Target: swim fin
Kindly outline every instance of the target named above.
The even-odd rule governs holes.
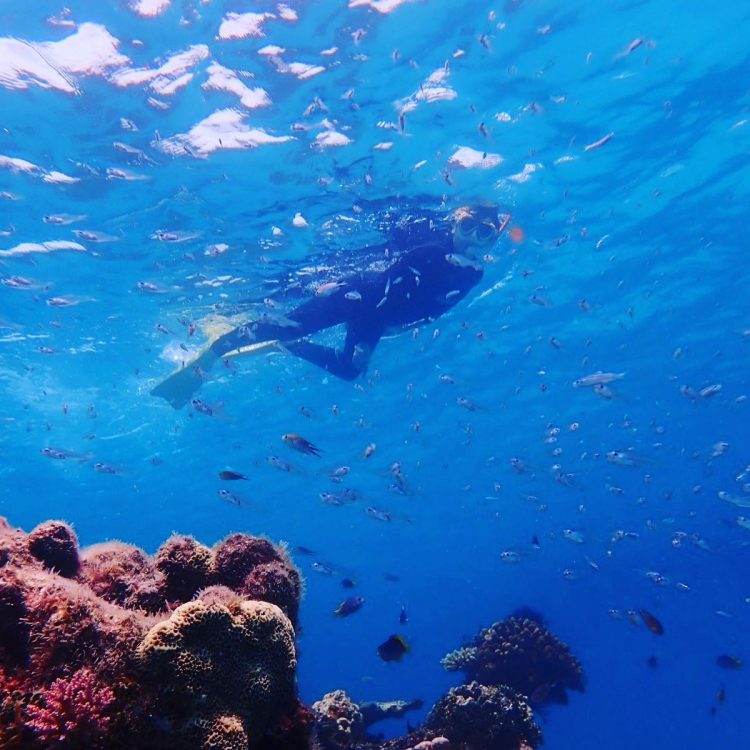
[[[262,353],[278,346],[278,340],[259,342],[240,347],[219,356],[211,349],[215,339],[208,342],[204,348],[192,359],[155,386],[151,391],[151,395],[163,398],[169,402],[175,409],[179,409],[186,405],[194,394],[198,391],[206,374],[217,360],[232,357]]]

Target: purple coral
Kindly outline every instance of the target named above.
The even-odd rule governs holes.
[[[260,537],[255,537],[240,533],[229,535],[215,547],[214,564],[218,583],[222,584],[234,589],[240,589],[249,573],[257,566],[265,563],[276,562],[283,562],[282,555],[275,545],[268,540]]]
[[[65,522],[50,520],[40,524],[30,532],[27,538],[28,551],[47,567],[54,570],[64,577],[73,577],[79,570],[78,540],[71,526]]]
[[[75,672],[69,679],[59,678],[41,692],[38,703],[31,703],[26,707],[27,727],[35,736],[39,743],[47,746],[101,748],[111,721],[110,708],[116,697],[110,688],[99,683],[91,669],[83,668]]]
[[[174,534],[158,550],[155,557],[155,566],[164,576],[166,598],[171,602],[185,602],[190,600],[197,591],[209,585],[212,571],[213,556],[210,549],[196,541],[193,537]]]
[[[298,571],[291,563],[279,562],[274,561],[258,565],[247,575],[240,592],[248,598],[273,603],[280,607],[296,628],[302,587],[301,577]]]

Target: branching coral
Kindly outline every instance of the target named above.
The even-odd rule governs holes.
[[[567,646],[535,619],[511,617],[481,631],[471,646],[462,648],[447,655],[441,662],[448,671],[464,671],[470,679],[488,685],[507,685],[529,697],[534,702],[567,702],[566,689],[584,691],[584,682],[582,668]]]
[[[69,678],[60,678],[54,681],[37,696],[37,702],[28,704],[25,711],[27,719],[26,726],[33,734],[38,744],[63,748],[93,748],[105,747],[106,736],[111,720],[110,713],[115,697],[111,689],[99,683],[91,669],[84,668],[77,671]]]

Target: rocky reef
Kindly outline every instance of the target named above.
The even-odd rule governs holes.
[[[547,629],[540,616],[530,610],[524,610],[504,620],[495,623],[478,634],[471,644],[456,650],[445,656],[441,663],[447,671],[463,671],[469,680],[492,686],[505,685],[522,694],[534,705],[546,703],[567,703],[567,690],[584,691],[584,679],[581,665],[565,644]]]
[[[111,541],[80,550],[74,530],[62,521],[46,521],[27,534],[0,518],[0,750],[409,750],[532,750],[542,742],[530,705],[555,696],[555,690],[584,689],[581,667],[564,644],[547,631],[539,619],[523,612],[481,632],[474,643],[446,657],[445,666],[465,671],[471,681],[453,688],[437,701],[423,724],[402,737],[385,741],[371,733],[371,725],[421,707],[421,700],[355,703],[343,690],[332,691],[308,708],[297,698],[295,634],[303,582],[284,547],[257,536],[233,534],[210,548],[188,536],[172,535],[153,556],[127,543]]]
[[[311,714],[296,698],[296,658],[294,624],[299,607],[301,577],[284,549],[258,537],[236,533],[209,549],[190,537],[173,536],[151,557],[135,546],[110,541],[81,551],[72,528],[60,520],[45,522],[28,534],[0,520],[0,749],[51,748],[126,750],[248,750],[294,750],[310,746]]]

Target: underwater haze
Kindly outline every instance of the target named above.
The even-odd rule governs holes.
[[[174,530],[210,544],[237,530],[285,541],[306,579],[299,634],[299,688],[306,703],[340,687],[357,700],[423,699],[425,710],[459,678],[441,667],[441,657],[520,606],[534,607],[583,663],[587,689],[540,716],[546,748],[748,746],[750,595],[750,311],[747,222],[750,199],[750,6],[741,2],[499,0],[495,3],[452,0],[132,0],[107,3],[4,0],[0,9],[0,514],[27,530],[48,517],[71,521],[83,545],[115,537],[153,551]],[[483,260],[482,281],[444,316],[380,340],[365,375],[349,383],[281,350],[231,358],[208,373],[194,402],[179,410],[149,392],[201,348],[222,320],[250,320],[265,312],[283,316],[350,270],[371,262],[385,214],[446,213],[475,202],[493,202],[510,222]],[[383,662],[376,647],[396,632],[410,645],[401,662]],[[340,619],[331,613],[352,592],[366,599],[360,610]],[[281,439],[292,432],[319,447],[321,456],[295,451]],[[661,635],[648,628],[641,609],[664,625]],[[382,726],[391,736],[406,730],[401,719]],[[336,346],[341,332],[328,330],[317,339]],[[231,482],[218,477],[228,469],[248,478]]]

